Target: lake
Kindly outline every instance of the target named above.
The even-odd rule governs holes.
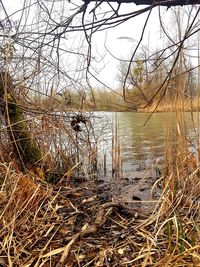
[[[171,147],[175,148],[177,136],[183,132],[187,139],[187,144],[181,148],[185,149],[189,148],[192,152],[196,153],[199,136],[199,125],[200,121],[198,112],[191,114],[190,112],[184,113],[181,118],[179,113],[156,113],[152,115],[149,113],[123,112],[95,112],[85,114],[87,123],[80,123],[81,131],[75,133],[77,148],[77,154],[81,160],[82,167],[84,168],[86,177],[91,181],[94,179],[98,184],[101,191],[101,197],[107,199],[127,204],[129,208],[137,208],[138,204],[144,210],[148,211],[154,209],[155,205],[158,201],[161,193],[162,175],[162,168],[165,158],[165,150]],[[67,144],[61,140],[60,144]],[[179,125],[177,121],[183,122]],[[61,137],[65,138],[62,132]],[[173,152],[171,155],[173,161]]]
[[[113,159],[112,155],[114,151],[115,161],[120,159],[120,163],[124,172],[131,172],[137,170],[141,167],[149,166],[155,163],[162,163],[164,159],[164,152],[166,144],[166,135],[171,143],[175,138],[175,129],[177,128],[176,117],[175,113],[172,112],[168,113],[154,113],[149,119],[150,113],[120,112],[114,113],[110,112],[95,112],[96,119],[95,120],[95,130],[99,144],[99,149],[100,161],[105,161],[106,156],[106,167],[108,171],[112,171]],[[198,141],[199,115],[197,112],[193,113],[187,112],[183,114],[184,121],[186,122],[186,132],[189,143],[189,147],[195,152],[195,147]]]

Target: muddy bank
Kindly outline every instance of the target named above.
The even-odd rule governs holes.
[[[98,192],[99,196],[100,196],[106,200],[110,200],[121,203],[125,206],[131,210],[139,209],[145,212],[152,212],[156,205],[160,196],[161,190],[161,182],[162,178],[160,172],[159,174],[160,169],[148,168],[149,169],[140,170],[129,172],[123,174],[119,177],[114,179],[114,178],[107,176],[106,178],[97,180],[98,187]]]

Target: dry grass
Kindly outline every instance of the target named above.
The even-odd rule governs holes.
[[[152,214],[142,214],[137,209],[129,211],[123,204],[110,202],[106,203],[102,200],[100,193],[94,183],[81,184],[76,187],[66,187],[64,183],[57,186],[52,186],[28,174],[17,173],[11,165],[1,164],[0,213],[0,262],[1,266],[102,266],[200,266],[200,223],[199,194],[200,190],[199,169],[193,170],[189,176],[179,168],[176,173],[176,178],[173,173],[164,180],[162,193],[156,208]],[[191,159],[186,159],[181,165],[189,164]]]
[[[183,105],[184,107],[184,111],[199,111],[200,101],[199,97],[195,97],[194,99],[186,98],[183,100],[181,100],[181,101],[174,98],[175,99],[174,103],[171,98],[170,101],[163,100],[158,106],[158,102],[156,101],[152,104],[144,108],[142,108],[138,109],[138,112],[150,112],[148,113],[155,112],[171,112],[176,111],[178,106]],[[182,108],[178,109],[181,110],[181,109]]]
[[[63,267],[110,266],[140,266],[144,267],[148,266],[179,266],[183,267],[200,266],[200,173],[198,159],[185,149],[186,140],[179,131],[176,136],[177,146],[167,150],[168,157],[165,175],[158,180],[155,185],[162,183],[162,192],[154,211],[150,214],[143,213],[135,206],[130,210],[122,203],[113,202],[110,195],[105,198],[99,188],[94,182],[81,182],[85,176],[91,181],[94,170],[92,165],[96,163],[97,150],[96,143],[92,143],[88,136],[93,131],[92,126],[84,129],[82,133],[75,134],[70,126],[70,122],[61,117],[42,116],[37,120],[32,120],[29,127],[35,130],[33,136],[37,137],[44,154],[43,159],[46,179],[53,173],[55,181],[58,177],[59,183],[52,185],[41,179],[41,175],[27,171],[27,173],[20,173],[15,164],[9,157],[6,164],[2,153],[2,161],[0,168],[0,266],[34,267],[49,266]],[[79,184],[73,184],[73,177],[79,177]]]

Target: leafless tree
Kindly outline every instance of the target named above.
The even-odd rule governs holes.
[[[144,21],[143,30],[135,50],[131,56],[128,70],[124,80],[124,98],[126,99],[125,91],[126,87],[126,83],[132,63],[141,44],[145,30],[153,9],[162,6],[169,8],[172,6],[194,5],[200,3],[197,0],[189,1],[176,0],[172,1],[153,1],[149,0],[141,1],[136,0],[134,1],[123,0],[111,1],[78,1],[50,0],[40,1],[24,0],[23,5],[12,13],[7,7],[5,3],[1,0],[1,11],[3,15],[1,22],[1,48],[2,68],[7,68],[14,73],[16,78],[19,82],[23,80],[27,82],[27,86],[34,84],[35,90],[48,95],[52,86],[56,87],[58,91],[65,87],[71,87],[77,90],[87,90],[91,78],[97,79],[93,67],[92,63],[95,59],[93,48],[93,39],[96,33],[115,27],[142,14],[146,14],[146,20]],[[187,39],[198,33],[199,28],[198,21],[199,8],[197,7],[192,9],[186,30],[182,36],[176,41],[171,40],[170,44],[160,50],[160,54],[165,53],[168,58],[173,56],[174,64],[168,74],[163,81],[162,89],[171,77],[177,61]],[[123,13],[122,5],[130,4],[130,12]],[[158,17],[164,34],[168,35],[162,20]],[[45,87],[40,85],[45,83]],[[76,43],[73,41],[76,37]]]

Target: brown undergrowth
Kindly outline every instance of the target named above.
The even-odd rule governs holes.
[[[0,266],[39,267],[65,267],[94,266],[98,267],[137,266],[183,266],[200,266],[200,211],[199,207],[200,199],[200,186],[199,159],[186,149],[187,145],[183,133],[177,131],[174,144],[170,151],[166,149],[166,163],[164,175],[157,180],[152,190],[152,194],[156,186],[160,186],[162,190],[154,210],[150,213],[146,213],[138,207],[138,200],[132,201],[132,207],[127,208],[126,203],[113,201],[109,191],[99,187],[95,181],[97,170],[96,158],[98,138],[88,139],[91,133],[95,132],[89,122],[89,116],[80,126],[82,131],[75,131],[73,122],[78,120],[76,115],[72,117],[58,113],[54,116],[42,115],[29,123],[29,128],[34,130],[34,135],[37,139],[43,152],[42,160],[44,168],[37,172],[30,169],[23,173],[18,170],[11,152],[5,156],[6,146],[1,138],[2,148],[0,170]]]
[[[36,266],[69,266],[148,266],[200,266],[200,225],[199,198],[200,186],[199,169],[190,171],[190,175],[177,170],[175,178],[175,172],[167,177],[161,177],[155,184],[162,184],[163,190],[154,211],[150,214],[143,213],[134,206],[130,210],[122,203],[113,202],[107,191],[107,198],[94,182],[72,183],[70,187],[66,185],[65,181],[56,185],[50,185],[37,177],[30,174],[25,175],[16,171],[10,164],[1,164],[0,211],[0,266]],[[185,167],[188,162],[188,157],[181,165]]]
[[[178,104],[180,107],[180,103],[177,103],[177,101],[175,98],[174,102],[171,98],[170,101],[163,100],[160,104],[159,101],[159,100],[144,108],[145,107],[141,107],[136,111],[141,112],[149,113],[156,112],[173,112],[177,110],[177,108]],[[200,101],[199,97],[193,98],[195,99],[186,98],[183,100],[184,110],[186,112],[190,112],[199,111],[199,105]],[[182,108],[178,109],[181,110],[181,109]]]

